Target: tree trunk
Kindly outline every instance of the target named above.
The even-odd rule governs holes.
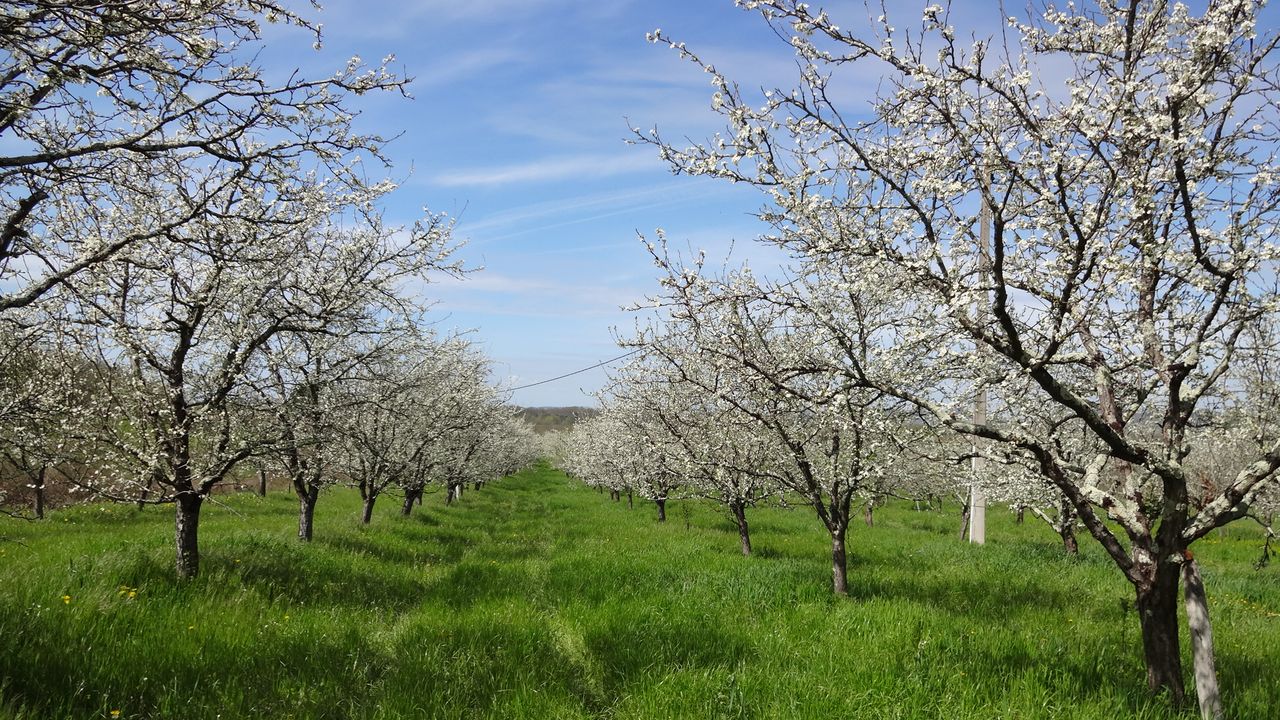
[[[1078,556],[1079,552],[1077,539],[1075,533],[1074,521],[1069,521],[1061,525],[1059,529],[1059,533],[1062,540],[1065,553],[1070,556]]]
[[[1207,599],[1203,583],[1196,561],[1188,551],[1182,569],[1185,605],[1192,646],[1193,669],[1200,710],[1203,720],[1221,720],[1223,712],[1215,666],[1211,623],[1208,612]]]
[[[831,533],[832,541],[832,556],[833,590],[835,594],[843,596],[848,594],[847,577],[847,563],[845,543],[846,528],[841,528]]]
[[[405,495],[401,510],[401,515],[407,517],[411,515],[414,504],[419,502],[423,492],[423,488],[411,488],[405,490]]]
[[[1179,568],[1163,558],[1156,569],[1154,579],[1143,587],[1137,587],[1136,605],[1139,617],[1149,689],[1153,692],[1168,691],[1174,704],[1181,705],[1185,699],[1179,645],[1177,603]]]
[[[657,507],[658,519],[659,522],[666,522],[666,498],[654,500]]]
[[[874,519],[873,514],[874,508],[871,503],[867,503],[864,507],[864,519],[865,525],[869,528],[874,526]]]
[[[176,567],[178,578],[182,580],[193,579],[198,575],[199,567],[198,534],[199,515],[203,497],[194,491],[188,490],[177,493],[175,505],[176,511],[175,528],[176,550]]]
[[[966,540],[968,536],[971,517],[970,506],[968,502],[966,502],[962,505],[961,512],[961,518],[962,520],[959,538],[962,542]]]
[[[371,493],[365,498],[363,505],[362,520],[362,524],[366,525],[370,524],[375,503],[377,498],[377,494]]]
[[[612,500],[616,502],[620,501],[620,491],[613,489],[610,492],[611,501]]]
[[[731,503],[730,508],[738,528],[740,540],[741,551],[744,556],[750,556],[752,550],[748,522],[745,515],[745,503]]]
[[[301,541],[311,542],[313,535],[313,527],[314,513],[319,491],[319,486],[309,486],[305,492],[299,494],[299,515],[298,536]]]
[[[1065,552],[1071,556],[1078,556],[1078,544],[1075,534],[1075,525],[1079,513],[1071,502],[1063,495],[1060,501],[1058,513],[1058,525],[1057,529],[1063,542]]]
[[[141,512],[144,508],[154,482],[154,478],[149,478],[146,485],[141,492],[137,501],[137,509]]]
[[[627,492],[628,494],[628,508],[633,510],[634,506],[633,499],[633,493],[629,488]]]
[[[482,481],[476,481],[474,484],[473,489],[477,491],[481,489],[482,485]]]
[[[1025,507],[1020,506],[1017,508],[1016,519],[1016,524],[1020,525],[1024,524]]]
[[[45,480],[47,471],[47,467],[42,466],[37,473],[33,484],[34,504],[34,511],[36,519],[43,519],[45,514]]]
[[[264,467],[259,467],[258,470],[259,479],[258,490],[258,495],[261,497],[266,497],[267,493],[267,474]]]

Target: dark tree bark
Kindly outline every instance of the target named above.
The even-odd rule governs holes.
[[[405,496],[401,511],[401,515],[407,517],[411,515],[415,503],[420,504],[423,492],[423,488],[411,488],[405,490]]]
[[[178,492],[175,503],[176,513],[175,529],[176,547],[176,563],[178,578],[183,580],[196,578],[199,571],[198,529],[199,517],[203,496],[192,490]]]
[[[752,551],[748,522],[745,515],[745,503],[731,503],[730,508],[739,532],[741,551],[744,556],[750,556]]]
[[[1016,520],[1016,524],[1020,525],[1024,524],[1025,508],[1021,506],[1017,507]]]
[[[1067,522],[1062,525],[1059,531],[1063,544],[1063,548],[1067,555],[1074,556],[1078,556],[1079,552],[1078,543],[1075,533],[1074,522]]]
[[[666,498],[655,499],[655,503],[657,508],[657,517],[659,522],[666,522]]]
[[[874,526],[874,505],[868,502],[864,507],[864,519],[865,525],[869,528]]]
[[[628,509],[634,509],[633,494],[629,488],[627,492],[628,504]]]
[[[154,482],[154,478],[148,478],[147,483],[140,493],[136,503],[138,511],[142,511],[144,509]]]
[[[298,493],[299,501],[299,515],[298,536],[301,541],[311,542],[313,535],[314,513],[318,498],[319,486],[311,486],[304,492]]]
[[[967,500],[962,504],[961,513],[961,525],[959,537],[961,541],[964,541],[968,535],[971,517],[970,505]]]
[[[1159,562],[1150,581],[1136,586],[1136,607],[1138,611],[1149,690],[1156,692],[1166,689],[1175,705],[1180,705],[1186,700],[1181,668],[1178,627],[1177,601],[1180,568],[1166,557]]]
[[[362,524],[366,525],[370,524],[375,503],[378,495],[371,493],[363,501]]]
[[[37,472],[33,483],[34,505],[34,514],[37,519],[43,519],[45,515],[45,480],[47,472],[47,467],[42,465]]]
[[[267,474],[265,468],[260,466],[258,469],[258,495],[264,498],[267,494]]]
[[[832,532],[832,556],[833,590],[836,595],[848,595],[846,544],[845,546],[846,528],[840,528]]]

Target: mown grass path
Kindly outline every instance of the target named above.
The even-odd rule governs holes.
[[[882,508],[875,527],[851,532],[850,599],[832,598],[825,536],[807,508],[754,512],[755,557],[740,557],[735,527],[713,507],[673,502],[665,526],[639,500],[634,511],[540,466],[468,495],[450,508],[433,496],[410,518],[398,517],[396,503],[384,501],[370,528],[358,526],[359,499],[343,491],[321,498],[313,544],[293,540],[294,503],[290,495],[225,497],[207,508],[201,529],[202,577],[184,585],[172,578],[171,515],[167,508],[85,507],[62,511],[45,523],[0,522],[0,717],[15,718],[514,718],[1073,718],[1176,717],[1163,701],[1147,697],[1130,591],[1096,547],[1084,540],[1082,559],[1063,558],[1049,529],[991,512],[989,545],[978,549],[956,541],[957,515]],[[1222,682],[1230,717],[1271,720],[1280,706],[1280,567],[1252,570],[1260,546],[1252,529],[1242,525],[1199,546],[1214,615]]]

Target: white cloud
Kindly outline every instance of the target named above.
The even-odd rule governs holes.
[[[434,184],[447,187],[500,185],[514,183],[572,179],[599,178],[661,168],[661,163],[651,155],[628,154],[624,155],[579,155],[544,159],[531,162],[455,171],[438,174],[430,179]]]

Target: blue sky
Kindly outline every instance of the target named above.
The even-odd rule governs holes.
[[[750,214],[761,204],[759,195],[748,188],[672,175],[652,148],[625,144],[629,125],[660,128],[675,137],[701,138],[720,126],[711,110],[709,78],[665,47],[646,43],[644,34],[657,28],[683,39],[733,75],[788,87],[795,70],[789,52],[756,17],[735,9],[729,0],[643,2],[627,0],[490,0],[381,3],[329,0],[321,12],[308,14],[324,24],[324,49],[313,53],[305,36],[272,31],[264,61],[315,75],[332,72],[354,53],[372,61],[394,53],[395,68],[412,78],[412,101],[390,96],[362,99],[362,127],[398,137],[387,149],[403,186],[390,198],[389,217],[409,222],[423,206],[455,216],[464,259],[484,269],[463,281],[444,280],[426,288],[442,327],[469,329],[494,360],[496,377],[510,386],[539,381],[619,355],[613,328],[625,333],[635,319],[621,308],[656,288],[656,271],[637,236],[664,227],[673,241],[724,255],[736,239],[735,258],[768,254],[748,241],[763,229]],[[514,393],[513,402],[524,405],[593,405],[587,393],[603,384],[604,370],[598,370]]]
[[[280,72],[298,67],[311,76],[331,73],[355,53],[371,61],[394,53],[394,67],[412,79],[412,100],[389,96],[361,98],[362,128],[399,137],[387,148],[402,186],[389,200],[388,218],[410,223],[423,206],[458,218],[457,235],[468,242],[461,256],[482,269],[464,281],[444,281],[428,286],[441,327],[468,329],[494,360],[496,378],[511,387],[550,378],[618,355],[614,328],[626,334],[636,317],[620,309],[656,289],[656,272],[636,235],[662,227],[674,243],[707,250],[710,259],[722,258],[733,243],[735,258],[761,268],[778,259],[750,240],[765,229],[751,215],[762,203],[757,191],[720,182],[673,176],[650,147],[626,145],[629,126],[658,127],[670,138],[702,139],[722,126],[711,109],[709,78],[665,46],[646,43],[645,33],[659,28],[749,87],[793,87],[796,74],[792,52],[753,14],[736,9],[731,0],[412,0],[390,3],[326,0],[323,12],[307,14],[324,24],[324,47],[313,53],[307,36],[272,28],[262,60]],[[587,393],[604,383],[604,370],[598,370],[514,393],[512,402],[530,406],[594,404]],[[961,31],[999,32],[999,3],[994,0],[956,1],[952,21]],[[868,6],[859,0],[824,4],[842,26],[866,21]],[[917,22],[925,2],[888,1],[890,15],[900,27]],[[878,78],[852,78],[852,90],[871,96]]]

